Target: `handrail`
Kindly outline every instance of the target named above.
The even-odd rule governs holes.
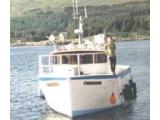
[[[104,51],[97,53],[77,53],[79,54],[75,53],[70,53],[66,54],[68,53],[62,54],[58,54],[54,55],[50,54],[52,55],[38,55],[42,57],[53,56],[51,57],[57,56],[68,55],[72,56],[70,55],[88,55],[95,54],[93,55],[97,54],[101,54],[105,52],[102,52]]]

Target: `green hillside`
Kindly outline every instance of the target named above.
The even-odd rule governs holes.
[[[11,0],[11,16],[20,15],[22,15],[26,13],[27,12],[29,12],[34,9],[41,9],[45,11],[45,10],[57,12],[64,10],[62,9],[69,6],[72,6],[72,0]],[[135,0],[78,0],[78,5],[83,6],[83,5],[96,6],[107,5],[111,5],[120,4],[128,2],[132,2],[137,1]],[[148,1],[150,0],[136,0],[138,1]]]
[[[77,26],[76,20],[73,20],[72,13],[72,8],[71,4],[72,0],[11,0],[11,43],[18,39],[26,41],[39,41],[46,38],[45,37],[51,33],[57,34],[60,32],[68,31],[68,38],[75,38],[73,31]],[[150,4],[149,0],[137,0],[139,1],[131,0],[88,0],[90,1],[81,0],[81,4],[80,2],[79,5],[87,5],[88,18],[84,20],[84,36],[89,36],[103,32],[103,28],[109,33],[113,33],[114,35],[124,37],[128,37],[140,35],[145,36],[149,36],[150,26]],[[81,13],[83,9],[79,7]]]

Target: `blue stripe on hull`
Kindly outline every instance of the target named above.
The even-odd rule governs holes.
[[[75,80],[86,80],[87,79],[88,80],[93,79],[91,80],[96,79],[107,79],[105,80],[109,79],[108,80],[112,78],[116,78],[116,76],[110,75],[95,75],[93,76],[90,75],[86,76],[79,76],[66,78],[56,77],[39,77],[39,80],[45,80],[43,81],[48,80],[68,80],[66,79]]]
[[[114,75],[92,75],[94,76],[89,75],[87,76],[81,76],[75,77],[71,77],[71,80],[75,80],[86,79],[105,79],[116,78],[116,76]]]
[[[100,79],[110,80],[114,78],[118,78],[116,76],[110,75],[97,75],[95,76],[81,76],[75,77],[65,78],[55,77],[57,78],[53,77],[40,77],[37,79],[44,81],[57,80],[68,80],[66,79],[75,80],[84,80],[88,79],[86,80]]]
[[[67,78],[54,77],[39,77],[38,79],[42,81],[46,81],[55,80],[66,80]]]

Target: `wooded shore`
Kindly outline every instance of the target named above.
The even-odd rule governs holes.
[[[50,46],[53,44],[48,40],[42,40],[38,42],[31,42],[33,41],[29,42],[24,42],[20,40],[18,40],[14,43],[11,43],[10,45],[11,47],[24,46]],[[125,38],[117,37],[115,42],[129,41],[133,41],[146,40],[150,40],[150,37],[148,36],[143,36],[139,37],[138,38],[136,37],[129,37]],[[72,39],[68,39],[63,42],[59,41],[57,41],[56,44],[60,45],[64,44],[68,44],[72,42],[74,40]],[[74,39],[75,42],[73,43],[76,43],[77,39]]]

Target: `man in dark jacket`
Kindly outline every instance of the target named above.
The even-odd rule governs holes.
[[[115,50],[116,52],[116,46],[112,39],[112,37],[107,37],[107,44],[105,44],[105,49],[106,53],[109,57],[111,69],[112,73],[115,75],[116,61],[116,55]]]

